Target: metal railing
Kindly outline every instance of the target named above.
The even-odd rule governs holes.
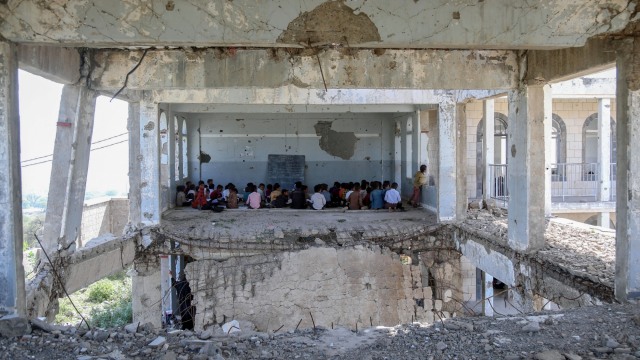
[[[508,202],[509,197],[508,182],[508,165],[504,164],[496,165],[498,164],[489,164],[490,172],[490,177],[491,181],[490,192],[490,198],[494,199],[499,202],[502,202],[505,206]]]
[[[592,201],[597,201],[599,180],[600,180],[599,167],[599,163],[560,163],[556,164],[551,164],[552,168],[552,202],[569,202]]]
[[[552,202],[593,202],[598,201],[598,191],[600,182],[599,163],[557,163],[552,165],[552,181],[551,186]],[[509,198],[508,169],[508,165],[504,164],[498,165],[494,164],[490,164],[490,198],[507,205]],[[612,163],[610,177],[611,181],[609,201],[615,201],[616,197],[616,163]]]
[[[616,201],[616,190],[617,170],[617,163],[611,163],[610,170],[611,179],[610,196],[610,201]]]

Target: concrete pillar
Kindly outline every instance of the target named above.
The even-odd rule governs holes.
[[[158,104],[148,99],[140,102],[140,152],[139,156],[140,176],[140,183],[136,186],[140,191],[140,204],[141,222],[145,225],[154,225],[159,223],[161,214],[160,189],[160,155],[159,132],[159,109]]]
[[[133,322],[150,323],[156,328],[160,328],[162,324],[162,301],[160,264],[157,257],[154,259],[140,259],[134,264],[134,268],[130,273],[132,276],[132,288],[133,290],[132,299]]]
[[[491,177],[491,173],[490,164],[494,164],[494,147],[495,125],[495,103],[493,99],[483,101],[484,128],[483,129],[484,133],[483,138],[483,166],[484,170],[483,193],[483,198],[486,202],[490,197],[490,193],[493,180]]]
[[[611,177],[611,126],[610,99],[599,99],[598,104],[598,161],[599,167],[598,172],[599,176],[598,201],[610,201]],[[598,217],[598,225],[609,228],[609,213],[601,213]]]
[[[542,90],[543,92],[543,101],[542,105],[543,117],[543,122],[544,158],[544,213],[545,217],[552,217],[552,169],[551,164],[556,163],[557,159],[552,157],[552,134],[553,124],[552,101],[551,90],[549,85],[545,85]]]
[[[548,85],[537,85],[524,87],[509,93],[509,121],[508,134],[510,147],[507,152],[509,160],[507,181],[509,193],[508,216],[508,243],[511,248],[521,251],[534,251],[544,247],[545,214],[545,197],[540,195],[545,193],[545,177],[539,175],[545,174],[545,149],[544,140],[545,97],[550,97],[551,93]]]
[[[453,99],[446,99],[439,104],[438,113],[438,138],[439,136],[438,163],[439,168],[438,175],[438,221],[445,221],[454,220],[457,212],[457,199],[456,195],[457,185],[456,177],[457,171],[457,160],[456,151],[457,141],[456,137],[457,133],[456,122],[456,105]]]
[[[161,292],[161,302],[162,314],[164,314],[167,310],[171,310],[172,306],[171,301],[171,278],[168,271],[172,270],[170,255],[160,255],[160,270]],[[177,277],[177,273],[173,275]]]
[[[129,200],[129,228],[136,228],[141,222],[140,203],[141,205],[140,188],[139,190],[141,175],[140,140],[140,102],[130,102],[128,112],[128,125],[127,123],[129,150],[129,192],[128,196]]]
[[[96,100],[97,94],[83,86],[65,85],[62,92],[52,162],[52,166],[44,228],[44,245],[46,250],[50,252],[54,250],[66,250],[73,251],[80,231],[88,170]]]
[[[640,159],[638,155],[640,151],[640,38],[623,39],[618,45],[617,54],[617,89],[616,93],[617,101],[617,192],[616,213],[617,218],[616,235],[616,263],[615,296],[618,301],[640,298],[640,240]]]
[[[482,290],[483,294],[482,303],[482,311],[484,316],[494,316],[494,311],[493,306],[494,300],[493,295],[494,297],[493,284],[493,276],[483,271],[482,274]]]
[[[25,290],[24,269],[22,263],[22,227],[20,145],[18,93],[18,69],[17,50],[14,44],[0,41],[0,205],[0,260],[0,315],[0,321],[12,321],[8,318],[25,314]]]
[[[465,218],[467,212],[468,206],[467,179],[466,173],[467,165],[467,139],[466,104],[457,104],[455,109],[456,115],[456,176],[456,218],[459,220]]]
[[[174,118],[175,116],[171,109],[171,105],[168,105],[167,113],[168,121],[168,167],[169,177],[167,187],[168,185],[168,207],[172,209],[175,205],[176,191],[176,154],[177,144],[175,135],[177,130]]]

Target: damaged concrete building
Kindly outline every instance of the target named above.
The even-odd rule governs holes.
[[[415,320],[431,322],[438,318],[462,315],[465,300],[483,301],[487,315],[491,313],[492,276],[508,286],[524,310],[541,309],[547,299],[563,307],[635,299],[640,293],[640,50],[637,2],[628,0],[460,1],[313,0],[309,1],[276,0],[265,2],[247,0],[110,2],[10,0],[0,2],[0,204],[0,317],[19,328],[25,317],[54,316],[58,298],[132,265],[134,319],[160,326],[164,311],[172,308],[168,270],[186,269],[197,307],[196,328],[202,329],[234,318],[252,321],[261,331],[316,326],[392,325]],[[428,165],[429,182],[422,192],[422,210],[404,213],[340,212],[308,213],[269,209],[252,215],[238,210],[217,214],[174,209],[175,187],[187,180],[214,179],[215,183],[266,182],[287,174],[270,174],[270,156],[303,156],[301,171],[307,184],[364,179],[392,180],[399,184],[403,197],[411,195],[413,175],[422,163]],[[22,261],[21,184],[17,72],[19,68],[63,84],[42,246],[52,259],[41,263],[35,278],[25,285]],[[129,102],[129,222],[118,237],[89,247],[79,240],[96,98],[102,94]],[[572,226],[549,219],[553,213],[569,213],[576,209],[553,204],[554,190],[568,179],[567,162],[598,163],[580,174],[580,181],[591,181],[598,203],[597,224],[607,224],[615,211],[615,259],[599,259],[597,250],[575,256],[604,268],[607,276],[596,276],[557,259],[564,248],[550,245],[549,229]],[[596,116],[585,124],[584,142],[594,145],[578,160],[559,144],[567,118],[562,82],[611,68],[616,68],[615,94],[599,92],[599,81],[584,81],[586,93],[575,103]],[[502,200],[509,212],[490,229],[480,226],[484,214],[468,211],[470,198]],[[500,139],[492,143],[480,135],[493,133]]]

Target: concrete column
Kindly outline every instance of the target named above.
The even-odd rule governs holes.
[[[96,100],[97,94],[83,86],[65,85],[62,92],[55,140],[44,230],[44,245],[46,250],[50,252],[54,250],[66,250],[73,251],[80,231],[88,170]]]
[[[140,204],[141,222],[145,225],[154,225],[159,223],[161,214],[160,189],[160,155],[159,132],[159,121],[158,117],[159,111],[158,104],[147,100],[140,103],[140,152],[139,156],[140,162],[140,182],[137,186],[140,191]]]
[[[168,185],[168,207],[172,209],[175,205],[176,191],[176,160],[176,151],[177,147],[176,138],[176,127],[174,118],[174,114],[171,109],[171,105],[168,105],[167,115],[168,119],[168,167],[169,177],[167,187]]]
[[[467,151],[466,104],[457,104],[455,109],[456,115],[456,183],[456,218],[459,220],[463,219],[466,215],[468,207],[467,176],[466,177],[467,161]]]
[[[493,99],[483,101],[484,128],[483,129],[484,133],[483,138],[483,164],[484,170],[483,193],[483,198],[486,202],[490,197],[490,192],[493,181],[491,177],[491,170],[489,165],[494,163],[494,147],[495,125],[495,103]]]
[[[598,104],[598,156],[599,170],[598,172],[600,181],[598,191],[598,201],[610,201],[611,177],[611,131],[610,120],[611,116],[610,111],[610,99],[599,99]],[[607,212],[600,212],[598,218],[598,226],[609,228],[610,224],[610,214]]]
[[[550,85],[545,85],[542,90],[543,94],[543,101],[542,106],[543,116],[544,164],[544,213],[545,217],[552,217],[552,169],[551,164],[556,163],[558,159],[552,158],[552,134],[553,124],[552,101],[551,90]]]
[[[166,310],[171,310],[172,306],[171,301],[171,278],[168,271],[172,270],[171,268],[171,261],[169,255],[160,255],[160,270],[161,292],[161,300],[162,314],[164,314]],[[173,274],[177,278],[178,274]]]
[[[616,267],[615,290],[616,300],[623,301],[640,298],[640,237],[640,159],[638,155],[640,151],[640,38],[635,37],[621,41],[617,50],[617,147],[617,192],[616,213],[617,218],[616,235]]]
[[[140,209],[141,203],[140,189],[141,169],[140,146],[141,133],[140,126],[140,102],[130,102],[128,112],[128,122],[127,126],[129,143],[129,192],[128,196],[129,200],[129,228],[137,228],[141,222],[141,213]]]
[[[438,163],[439,168],[438,175],[438,221],[445,221],[454,220],[457,212],[457,199],[456,195],[457,185],[456,177],[457,171],[457,158],[456,153],[457,141],[456,137],[457,133],[456,122],[456,105],[453,99],[446,99],[439,104],[438,113],[438,138],[439,136]]]
[[[24,269],[22,263],[22,227],[20,145],[18,93],[18,69],[17,50],[14,44],[0,41],[0,205],[0,260],[0,315],[0,321],[11,321],[12,316],[25,314],[25,290]]]
[[[545,173],[545,149],[544,140],[545,97],[550,97],[550,86],[535,85],[522,88],[509,93],[509,125],[508,129],[509,147],[507,152],[509,159],[507,182],[509,193],[508,216],[508,243],[511,248],[521,251],[533,251],[544,247],[545,213],[545,197],[540,195],[544,193],[545,178],[540,175]]]
[[[610,201],[611,187],[611,127],[610,114],[611,110],[610,99],[599,99],[598,106],[598,156],[599,170],[598,172],[600,181],[598,191],[598,201]],[[597,225],[606,228],[610,228],[610,212],[598,212]]]
[[[482,274],[482,290],[483,294],[482,305],[482,311],[484,316],[494,316],[494,311],[493,306],[494,300],[493,295],[494,297],[493,284],[493,276],[483,271]]]
[[[153,259],[142,259],[134,264],[134,268],[130,273],[132,276],[132,310],[134,322],[151,323],[155,328],[160,328],[162,323],[162,301],[160,264],[157,258]]]

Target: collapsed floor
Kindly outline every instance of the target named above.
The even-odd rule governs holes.
[[[473,314],[466,305],[470,294],[463,292],[463,284],[476,281],[475,266],[471,274],[463,269],[461,255],[467,255],[478,268],[489,263],[493,275],[506,283],[513,294],[513,305],[526,311],[539,310],[550,300],[565,308],[613,301],[614,234],[587,227],[569,227],[555,219],[546,224],[547,247],[534,254],[515,253],[506,246],[506,220],[503,213],[470,210],[468,219],[461,223],[437,224],[431,212],[413,209],[399,213],[333,210],[325,212],[280,210],[230,211],[219,214],[181,210],[165,212],[162,227],[152,230],[153,245],[142,251],[145,255],[136,259],[136,268],[145,270],[145,284],[161,283],[161,267],[156,254],[187,255],[195,260],[185,267],[193,292],[196,309],[196,330],[206,329],[234,318],[250,321],[261,331],[272,331],[276,329],[310,328],[313,324],[325,326],[341,326],[352,329],[372,324],[390,326],[415,320],[432,323],[442,318]],[[134,310],[150,311],[137,301],[134,293]],[[142,297],[152,304],[156,303],[145,293]],[[167,296],[155,291],[158,298]]]

